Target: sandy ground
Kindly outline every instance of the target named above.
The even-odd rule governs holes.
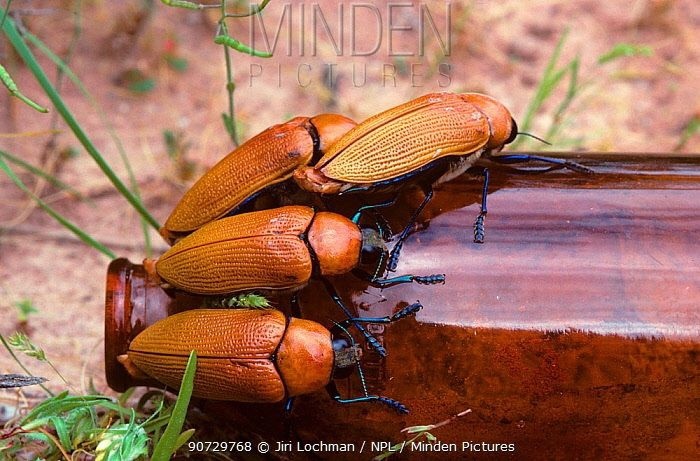
[[[700,113],[699,69],[700,13],[690,0],[614,2],[540,0],[523,7],[523,2],[452,2],[449,22],[442,3],[431,2],[430,11],[443,40],[450,36],[450,54],[446,57],[434,32],[426,25],[426,47],[421,57],[418,46],[419,7],[390,10],[383,2],[377,2],[383,33],[378,51],[370,56],[351,56],[350,3],[343,2],[346,37],[340,58],[320,24],[317,55],[313,57],[311,32],[300,38],[300,2],[292,2],[291,52],[287,52],[285,31],[279,41],[280,52],[270,61],[234,54],[236,114],[240,121],[244,139],[291,116],[336,111],[360,120],[374,113],[430,91],[485,91],[504,102],[521,119],[557,41],[566,29],[570,30],[559,62],[564,63],[579,55],[584,89],[563,122],[555,147],[610,151],[671,152],[678,144],[685,126]],[[156,5],[150,18],[140,21],[139,1],[121,3],[87,2],[82,11],[82,31],[72,51],[71,65],[104,110],[127,151],[147,207],[161,223],[193,178],[183,178],[167,154],[162,132],[170,130],[181,135],[185,159],[195,164],[195,178],[232,148],[219,115],[227,106],[222,49],[211,42],[216,25],[208,15]],[[75,389],[89,380],[105,391],[102,362],[104,274],[109,259],[82,244],[29,201],[4,175],[0,175],[0,333],[7,335],[18,329],[16,303],[28,298],[38,310],[24,327]],[[20,176],[48,202],[118,254],[139,262],[145,255],[138,217],[113,189],[64,124],[59,123],[54,145],[47,148],[52,115],[40,115],[0,90],[0,149],[48,169],[88,198],[80,201],[25,174]],[[68,51],[74,22],[69,3],[56,1],[22,17],[25,25],[62,56]],[[62,94],[71,110],[121,178],[127,177],[114,144],[97,114],[71,83],[64,83]],[[27,95],[46,105],[48,100],[4,39],[0,41],[0,59]],[[655,50],[652,57],[632,57],[598,67],[596,58],[618,43],[644,44]],[[124,71],[136,68],[155,79],[155,90],[134,95],[122,84]],[[545,134],[562,91],[536,116],[531,132]],[[285,9],[285,2],[272,2],[264,14],[269,37]],[[372,49],[374,24],[368,21],[356,35],[358,51]],[[337,31],[337,2],[319,1],[331,29]],[[165,63],[168,51],[188,61],[185,72],[175,71]],[[230,22],[231,33],[245,41],[250,33],[248,21]],[[35,372],[51,378],[51,388],[65,387],[47,367],[31,365]],[[7,354],[0,353],[0,373],[19,371]],[[414,29],[393,32],[394,43],[388,44],[388,23]],[[700,145],[697,135],[681,149],[686,152],[698,152]],[[15,10],[39,8],[34,2],[12,2]],[[357,12],[358,21],[376,19],[366,10]],[[46,58],[39,59],[53,77],[56,73]],[[166,246],[151,232],[158,253]],[[330,67],[336,74],[332,85],[325,83]],[[384,75],[387,66],[396,70],[395,80]],[[308,27],[312,19],[310,3],[304,13]],[[367,81],[360,85],[362,68],[367,70]],[[304,57],[297,45],[305,40]],[[69,149],[78,149],[75,156],[66,155]]]

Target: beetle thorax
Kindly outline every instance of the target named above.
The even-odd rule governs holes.
[[[350,344],[344,339],[333,339],[334,365],[334,377],[337,378],[341,377],[347,369],[354,369],[362,355],[362,350],[358,345]]]
[[[349,272],[358,266],[359,262],[362,243],[362,235],[357,225],[343,216],[328,212],[319,212],[315,216],[308,233],[308,241],[314,252],[320,267],[320,275],[339,275]]]
[[[313,392],[325,386],[331,380],[333,363],[333,349],[330,332],[319,324],[305,319],[291,318],[277,354],[277,365],[287,392],[287,397]]]
[[[472,104],[485,116],[488,121],[490,129],[490,136],[485,148],[489,149],[500,150],[503,146],[513,140],[513,130],[517,131],[512,116],[506,107],[501,103],[495,99],[486,95],[475,93],[466,93],[461,95],[462,99]]]

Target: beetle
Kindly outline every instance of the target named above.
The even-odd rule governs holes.
[[[149,376],[172,388],[179,388],[190,351],[195,350],[199,359],[195,375],[193,395],[207,399],[267,403],[287,401],[287,409],[291,409],[291,401],[295,396],[314,392],[324,387],[333,399],[343,404],[374,401],[385,404],[401,413],[408,413],[407,408],[399,402],[387,397],[368,394],[360,371],[364,396],[342,399],[333,379],[347,377],[359,363],[359,350],[350,337],[338,337],[344,322],[333,333],[318,323],[309,320],[286,316],[278,310],[227,309],[194,309],[161,319],[144,330],[130,342],[126,353],[117,358],[133,378]],[[404,308],[391,317],[348,319],[368,323],[389,323],[414,314],[422,307],[419,302]]]
[[[350,130],[328,149],[315,165],[298,167],[292,177],[302,189],[322,194],[345,194],[355,192],[393,191],[409,184],[416,184],[423,189],[425,197],[398,238],[388,265],[389,270],[395,270],[401,247],[419,214],[433,196],[433,188],[462,174],[480,158],[502,163],[516,163],[534,160],[557,165],[581,172],[592,172],[588,168],[566,160],[526,155],[494,155],[518,136],[517,124],[506,107],[494,98],[479,93],[430,93],[371,117]],[[484,181],[480,214],[475,223],[475,242],[483,243],[483,221],[487,212],[486,199],[488,184],[488,169],[481,168]]]
[[[337,114],[321,114],[314,117],[296,117],[285,123],[272,126],[249,140],[227,155],[206,173],[187,191],[171,213],[160,231],[164,239],[171,244],[209,222],[227,215],[236,213],[250,203],[265,190],[290,178],[296,168],[315,162],[330,145],[357,123],[348,118]]]
[[[403,283],[435,284],[444,282],[444,274],[424,276],[407,275],[380,279],[377,274],[382,271],[387,251],[380,233],[372,228],[360,228],[356,222],[336,213],[318,212],[308,206],[287,206],[230,216],[210,223],[177,242],[156,261],[145,260],[144,265],[151,274],[155,274],[171,286],[187,292],[206,295],[225,295],[248,291],[295,292],[306,286],[313,275],[321,280],[334,301],[349,317],[353,317],[326,277],[344,274],[350,272],[376,287],[383,288]],[[361,325],[355,324],[369,342],[381,355],[386,354],[382,346]],[[360,267],[368,264],[375,266],[373,275]]]

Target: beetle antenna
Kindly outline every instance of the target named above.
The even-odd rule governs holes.
[[[384,247],[381,254],[374,271],[373,278],[375,279],[379,278],[379,274],[381,269],[384,264],[384,261],[388,258],[389,254],[388,249]],[[375,214],[375,226],[380,237],[385,242],[385,238],[384,227],[380,224],[379,219],[379,215]],[[392,204],[396,201],[395,197],[392,202]]]
[[[378,261],[372,278],[377,280],[380,276],[380,272],[385,260],[387,259],[388,255],[389,254],[388,249],[384,248]]]
[[[524,132],[518,132],[515,134],[520,135],[524,135],[535,139],[543,143],[551,146],[552,144],[549,142],[537,136],[530,133]]]

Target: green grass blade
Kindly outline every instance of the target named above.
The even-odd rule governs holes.
[[[194,428],[185,431],[180,434],[179,435],[176,441],[174,448],[174,453],[176,451],[184,445],[193,436],[195,432]]]
[[[524,117],[519,125],[519,131],[524,132],[528,132],[535,114],[536,114],[566,73],[567,68],[555,70],[556,63],[558,62],[564,44],[568,35],[568,30],[566,30],[557,43],[543,73],[543,76],[533,98],[528,106]],[[511,145],[514,150],[523,142],[521,137]]]
[[[45,419],[81,408],[88,408],[96,406],[103,406],[110,409],[114,404],[110,398],[106,396],[96,395],[73,396],[68,394],[68,390],[45,400],[38,405],[28,414],[24,417],[20,423],[21,427],[33,427],[45,422]]]
[[[182,427],[185,421],[187,410],[194,386],[194,377],[196,369],[197,359],[196,352],[193,350],[190,354],[178,395],[170,421],[162,436],[158,442],[153,452],[152,461],[167,461],[174,453],[180,440]]]
[[[140,201],[121,181],[111,169],[77,121],[51,83],[45,73],[24,41],[17,30],[14,21],[8,17],[3,25],[3,30],[16,51],[33,74],[59,113],[86,150],[115,187],[143,217],[147,220],[150,225],[156,229],[160,229],[160,224],[153,218]]]
[[[10,7],[12,2],[12,0],[8,0],[5,8],[3,12],[2,17],[0,20],[0,27],[1,29],[7,17],[7,15],[9,12]]]
[[[72,446],[69,434],[69,430],[66,422],[64,419],[57,416],[53,416],[49,418],[50,424],[54,427],[59,441],[64,449],[71,451]]]
[[[33,174],[42,178],[57,188],[67,192],[81,200],[85,200],[85,197],[78,191],[54,176],[39,168],[26,162],[19,158],[4,151],[0,150],[0,157],[4,157],[8,161],[28,171]]]
[[[653,56],[654,52],[652,47],[644,45],[639,45],[624,43],[620,43],[615,45],[612,49],[598,58],[598,64],[603,64],[612,61],[621,57],[641,56],[648,57]]]
[[[546,135],[545,139],[553,139],[562,125],[564,115],[579,92],[581,88],[579,82],[580,56],[578,56],[573,60],[572,60],[566,68],[570,76],[569,83],[565,97],[558,107],[555,113],[550,127]]]
[[[19,179],[0,155],[0,170],[4,171],[15,184],[19,188],[33,199],[44,211],[77,236],[80,240],[109,257],[111,259],[115,259],[116,255],[104,245],[93,238],[81,229],[59,213],[30,191],[20,178]]]
[[[700,133],[700,115],[695,115],[686,125],[681,134],[681,137],[678,143],[673,150],[676,151],[680,151],[687,143],[692,137]]]

